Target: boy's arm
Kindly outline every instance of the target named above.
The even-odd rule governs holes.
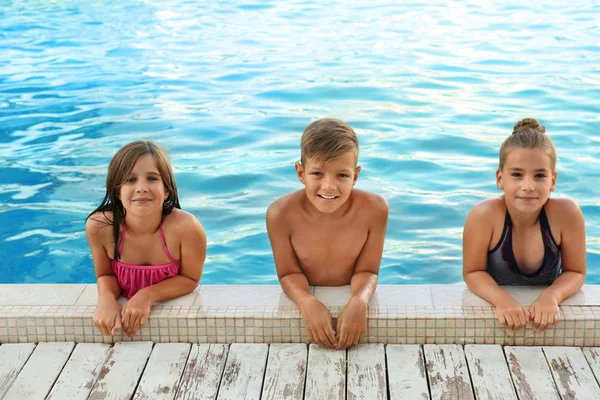
[[[276,201],[268,208],[266,218],[267,229],[271,245],[278,277],[284,292],[300,309],[306,330],[310,341],[328,347],[334,347],[337,342],[333,328],[331,316],[326,307],[311,294],[308,280],[299,265],[291,242],[289,229],[280,206]]]
[[[193,292],[197,287],[202,275],[206,254],[206,235],[199,221],[190,214],[173,230],[181,233],[181,256],[180,261],[181,267],[178,275],[172,277],[138,291],[125,305],[122,311],[123,327],[126,333],[132,337],[146,322],[150,312],[150,307],[154,302],[167,300]]]
[[[525,326],[529,317],[528,311],[506,291],[499,286],[486,270],[487,262],[487,255],[493,231],[489,216],[492,211],[485,203],[480,203],[470,212],[466,220],[463,232],[463,277],[469,289],[479,296],[493,305],[496,309],[496,315],[500,323],[512,329],[517,329]]]
[[[383,250],[389,210],[387,203],[382,197],[376,196],[373,201],[370,219],[372,221],[366,241],[357,260],[351,283],[352,296],[348,303],[340,313],[337,324],[337,330],[339,337],[338,348],[346,348],[359,342],[366,333],[368,304],[376,288]]]
[[[584,217],[579,207],[573,201],[560,199],[564,206],[560,211],[561,226],[565,227],[561,231],[561,243],[560,248],[562,259],[562,272],[556,280],[542,292],[540,296],[530,307],[534,327],[541,331],[553,324],[560,318],[559,304],[580,290],[584,283],[586,275],[586,253]]]

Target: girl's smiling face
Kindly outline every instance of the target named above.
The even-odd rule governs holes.
[[[121,201],[128,214],[130,213],[137,216],[146,216],[157,212],[162,213],[163,204],[167,196],[163,180],[156,166],[155,160],[151,154],[147,154],[138,158],[133,168],[120,188],[119,192]]]
[[[498,188],[504,191],[506,204],[511,208],[522,213],[535,213],[539,212],[548,199],[551,191],[555,190],[557,173],[553,170],[550,157],[543,149],[537,149],[517,148],[510,151],[507,155],[503,168],[496,171],[497,184]]]

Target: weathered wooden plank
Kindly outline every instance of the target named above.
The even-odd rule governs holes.
[[[38,344],[35,350],[5,395],[3,399],[10,400],[19,400],[26,399],[30,400],[43,399],[48,395],[55,381],[69,357],[75,344],[70,342],[68,343],[42,343]]]
[[[268,344],[256,344],[232,343],[230,348],[222,378],[217,400],[260,399],[261,390],[268,352]]]
[[[212,400],[216,399],[227,356],[229,346],[224,344],[194,344],[191,349],[182,379],[176,397],[177,400],[194,400],[199,399],[208,400]]]
[[[508,368],[504,354],[500,345],[466,345],[464,349],[476,398],[479,400],[485,399],[494,400],[517,400],[517,397]]]
[[[261,399],[264,400],[302,400],[304,396],[304,386],[306,374],[307,356],[308,351],[306,344],[270,344],[267,366]]]
[[[345,400],[346,364],[346,350],[336,350],[322,347],[318,345],[311,344],[309,348],[307,373],[305,395],[305,400],[320,400],[324,399],[333,400]]]
[[[415,399],[429,400],[429,392],[422,350],[419,345],[387,345],[386,349],[389,385],[390,399]]]
[[[600,388],[581,349],[576,347],[565,347],[553,346],[542,348],[545,354],[557,387],[560,394],[563,400],[596,400],[600,399]]]
[[[131,399],[144,368],[152,350],[152,342],[117,342],[110,352],[108,358],[102,368],[99,376],[89,396],[89,400],[127,400]]]
[[[0,400],[5,393],[6,393],[34,350],[36,346],[32,343],[25,343],[21,344],[5,344],[0,347]]]
[[[347,353],[347,400],[364,400],[368,399],[387,400],[385,352],[383,344],[360,344],[349,349]]]
[[[597,382],[600,382],[600,348],[596,347],[586,347],[582,349],[582,350],[596,378]],[[1,395],[1,390],[0,393]]]
[[[72,400],[83,399],[87,399],[104,363],[106,360],[110,351],[110,346],[106,344],[79,343],[76,347],[53,387],[47,400],[54,399],[58,400],[67,399]]]
[[[429,378],[432,399],[454,399],[452,400],[467,399],[474,400],[473,391],[462,346],[456,345],[423,345],[426,367]]]
[[[504,350],[516,391],[520,400],[559,400],[560,397],[557,391],[549,368],[545,357],[540,347],[517,346],[519,347],[505,346]]]
[[[174,398],[191,348],[191,344],[185,343],[166,343],[162,344],[156,344],[153,349],[135,394],[134,400],[170,400]]]

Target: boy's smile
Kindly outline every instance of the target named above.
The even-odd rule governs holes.
[[[353,152],[347,152],[336,158],[324,161],[314,157],[309,159],[303,164],[297,163],[296,168],[299,179],[304,184],[307,197],[311,204],[319,211],[323,213],[332,213],[341,207],[348,199],[360,172],[360,167],[356,167],[356,154]]]

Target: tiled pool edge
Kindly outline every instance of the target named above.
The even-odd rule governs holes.
[[[102,336],[93,325],[92,318],[95,310],[94,285],[51,285],[59,293],[66,294],[64,298],[49,296],[51,305],[29,304],[24,293],[30,290],[38,294],[49,289],[47,285],[0,285],[0,343],[45,342],[75,342],[110,343],[118,341],[186,342],[199,343],[307,343],[299,310],[281,291],[278,286],[204,286],[198,291],[184,298],[154,306],[147,324],[134,338],[118,335],[111,337]],[[544,333],[538,333],[530,327],[518,332],[511,332],[497,324],[492,307],[460,285],[387,286],[382,284],[370,305],[365,343],[404,344],[450,343],[467,344],[600,346],[600,332],[597,336],[600,317],[600,286],[590,285],[560,306],[565,319]],[[314,287],[314,294],[328,307],[335,319],[350,295],[348,287],[332,288]],[[515,295],[521,302],[537,297],[535,287],[530,290],[517,289]],[[8,295],[19,292],[18,300]]]

